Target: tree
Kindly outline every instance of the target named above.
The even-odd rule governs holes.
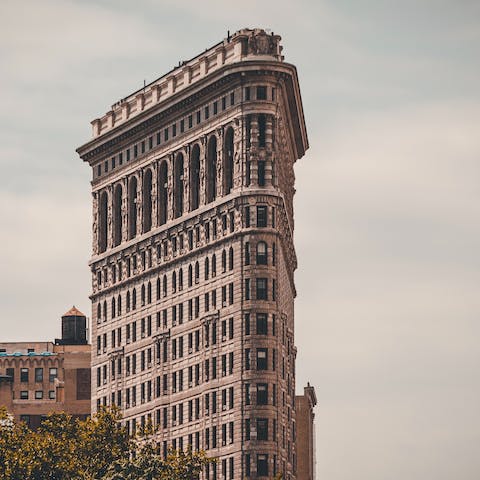
[[[215,460],[206,457],[205,453],[188,450],[186,452],[170,450],[165,460],[159,453],[155,440],[154,430],[150,424],[137,436],[132,438],[120,424],[121,417],[117,408],[100,410],[94,417],[83,421],[64,413],[50,414],[36,431],[32,431],[23,423],[14,422],[4,409],[0,409],[0,478],[4,480],[182,480],[197,478],[204,465]]]

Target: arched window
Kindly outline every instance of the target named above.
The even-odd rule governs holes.
[[[167,277],[165,274],[163,277],[163,296],[166,297],[167,295]]]
[[[114,246],[118,246],[121,242],[122,238],[122,205],[123,189],[121,184],[117,184],[114,191],[113,212],[113,242]]]
[[[190,160],[190,210],[194,210],[199,207],[200,199],[200,148],[198,144],[195,144],[192,149]]]
[[[205,259],[204,268],[204,279],[207,280],[208,280],[209,276],[209,260],[208,255]]]
[[[193,269],[191,263],[188,268],[188,287],[191,287],[193,283]]]
[[[199,265],[198,261],[196,261],[195,266],[195,283],[198,283],[199,279]]]
[[[147,285],[147,302],[149,305],[152,301],[152,286],[150,280]]]
[[[256,261],[257,265],[267,265],[267,244],[262,241],[257,243],[256,256]]]
[[[216,275],[216,256],[214,253],[212,256],[211,263],[212,277],[215,277]]]
[[[129,183],[128,208],[128,217],[129,235],[129,239],[133,239],[136,235],[137,223],[137,180],[135,176],[131,176]]]
[[[161,225],[165,224],[167,219],[168,203],[168,194],[167,190],[168,184],[168,169],[167,162],[163,161],[160,166],[159,170],[158,195],[158,206],[159,224]]]
[[[183,290],[183,269],[181,268],[179,269],[178,280],[178,286],[179,290]]]
[[[224,190],[224,194],[229,194],[233,186],[233,166],[234,144],[233,138],[234,134],[232,126],[226,130],[224,147],[223,164],[223,174]]]
[[[227,263],[226,256],[226,251],[224,250],[222,250],[222,273],[225,273],[226,271],[226,261]]]
[[[152,172],[150,168],[147,168],[144,174],[143,183],[143,199],[142,197],[143,205],[143,233],[147,232],[151,230],[152,222]]]
[[[107,220],[108,210],[108,197],[107,192],[103,191],[100,196],[99,208],[98,231],[98,248],[100,253],[105,252],[107,247],[107,226],[108,218]]]
[[[127,312],[130,311],[131,305],[131,298],[130,291],[127,291],[126,298],[126,310]]]
[[[137,301],[136,289],[134,288],[132,292],[132,309],[135,310],[136,308],[136,299]]]
[[[142,285],[141,290],[141,305],[144,306],[145,304],[146,298],[146,294],[145,285]]]
[[[234,254],[233,247],[230,247],[229,250],[229,270],[232,270],[234,265]]]
[[[184,169],[184,158],[182,153],[180,153],[175,157],[174,168],[174,215],[176,219],[181,216],[183,212],[183,195],[184,187],[183,189]]]
[[[172,274],[172,293],[176,293],[177,281],[176,273],[175,270]]]
[[[111,318],[114,319],[116,315],[116,304],[115,297],[112,297],[111,304]]]
[[[216,135],[212,135],[208,142],[207,154],[206,189],[206,203],[209,203],[215,200],[216,196],[216,179],[217,143]]]
[[[161,291],[160,278],[157,278],[156,287],[156,299],[159,300],[161,296]]]
[[[119,294],[117,300],[117,314],[120,316],[122,313],[122,299],[121,294]]]

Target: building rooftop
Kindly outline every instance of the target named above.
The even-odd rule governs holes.
[[[65,313],[64,312],[63,317],[70,316],[80,316],[85,317],[85,315],[74,306],[72,306],[72,308]]]

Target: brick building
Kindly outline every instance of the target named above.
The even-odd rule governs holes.
[[[24,421],[32,428],[36,428],[45,416],[53,412],[66,412],[80,418],[85,418],[90,415],[91,370],[90,369],[91,351],[86,339],[86,317],[74,307],[62,316],[62,338],[51,342],[16,342],[0,343],[0,406],[5,406],[15,419]]]
[[[297,448],[298,453],[297,476],[298,480],[315,480],[316,476],[315,472],[316,466],[315,443],[314,412],[314,408],[317,404],[317,400],[314,387],[308,383],[304,390],[304,394],[296,397]]]
[[[212,479],[260,478],[282,473],[286,479],[296,479],[296,440],[294,310],[296,257],[293,241],[294,162],[305,154],[308,144],[296,68],[283,60],[280,37],[260,29],[243,29],[116,103],[104,116],[92,121],[93,138],[76,151],[92,169],[93,228],[92,277],[92,410],[115,403],[121,408],[125,424],[131,432],[150,421],[158,428],[158,442],[164,453],[168,447],[203,449],[220,460],[207,468],[202,477]]]

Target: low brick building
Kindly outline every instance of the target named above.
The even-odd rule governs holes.
[[[31,428],[36,428],[48,413],[64,411],[84,419],[90,415],[91,380],[90,369],[91,348],[86,339],[86,316],[74,307],[62,316],[62,338],[51,342],[16,342],[0,343],[0,406],[5,406],[15,419],[25,421]]]

